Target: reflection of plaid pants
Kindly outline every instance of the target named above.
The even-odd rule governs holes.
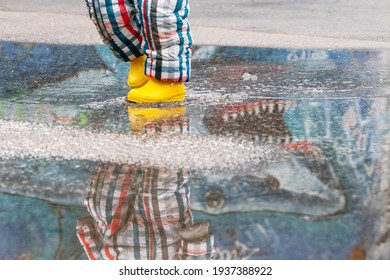
[[[90,259],[174,259],[178,257],[182,259],[210,259],[214,253],[214,242],[212,236],[206,236],[202,239],[186,241],[180,237],[178,230],[193,225],[193,217],[189,206],[190,190],[187,185],[188,173],[184,170],[172,170],[105,163],[100,165],[91,182],[90,191],[86,199],[85,203],[90,215],[78,220],[77,235],[87,254]]]
[[[186,19],[189,13],[189,0],[86,0],[91,19],[95,24],[104,42],[108,45],[115,55],[125,61],[129,61],[144,54],[148,55],[144,71],[146,75],[160,80],[188,82],[190,75],[190,63],[192,40],[189,23]]]

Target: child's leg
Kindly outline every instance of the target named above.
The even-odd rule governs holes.
[[[142,42],[143,40],[140,29],[140,25],[137,12],[134,6],[134,0],[85,0],[89,9],[89,14],[104,42],[112,51],[117,57],[125,61],[135,60],[134,59],[143,55],[143,51]]]
[[[147,75],[161,81],[181,82],[185,82],[190,79],[191,61],[191,53],[192,39],[190,31],[190,26],[187,19],[189,12],[189,0],[135,0],[140,17],[144,40],[145,50],[147,57],[145,69]]]

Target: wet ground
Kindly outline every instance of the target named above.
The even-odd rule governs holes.
[[[390,52],[386,50],[314,49],[273,49],[208,46],[194,47],[192,82],[187,83],[188,93],[184,104],[162,108],[128,107],[124,100],[128,90],[126,83],[128,65],[120,62],[103,46],[78,46],[1,42],[0,47],[0,140],[0,259],[84,259],[97,257],[156,258],[172,258],[185,255],[169,247],[170,243],[196,243],[206,249],[202,257],[209,257],[215,244],[214,259],[390,259],[390,100]],[[202,232],[208,223],[208,236],[193,236],[195,231]],[[192,224],[201,228],[194,231]]]

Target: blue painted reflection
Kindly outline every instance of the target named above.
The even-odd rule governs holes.
[[[382,221],[384,229],[379,230],[375,216],[382,215],[390,201],[379,206],[378,195],[387,197],[381,190],[388,180],[388,161],[386,140],[389,136],[389,123],[388,98],[373,99],[355,98],[348,100],[262,100],[214,110],[212,115],[206,116],[205,123],[211,133],[226,135],[234,135],[248,136],[260,144],[274,144],[286,148],[290,156],[280,161],[270,163],[256,171],[233,174],[213,174],[201,172],[192,177],[195,187],[193,208],[199,211],[202,218],[207,217],[214,230],[218,258],[279,259],[346,259],[367,254],[389,258],[387,253],[378,253],[383,234],[386,234],[387,222]]]
[[[101,68],[104,66],[101,60],[97,58],[95,48],[92,46],[66,45],[54,45],[33,43],[0,42],[0,66],[2,70],[0,73],[0,78],[2,82],[0,86],[0,92],[5,93],[22,93],[32,88],[36,88],[45,84],[65,79],[70,77],[83,70]]]
[[[85,257],[80,247],[77,246],[77,239],[74,234],[74,219],[83,213],[82,209],[66,207],[27,197],[3,194],[0,194],[0,233],[2,237],[0,240],[0,260],[18,260],[39,259],[43,260],[58,259],[84,259]]]

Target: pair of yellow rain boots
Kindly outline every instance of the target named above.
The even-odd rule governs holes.
[[[183,82],[175,83],[163,81],[160,81],[149,77],[144,74],[144,68],[146,56],[144,55],[135,59],[130,62],[130,69],[128,77],[128,84],[131,88],[127,98],[129,102],[143,104],[165,102],[180,102],[184,100],[186,90]]]

